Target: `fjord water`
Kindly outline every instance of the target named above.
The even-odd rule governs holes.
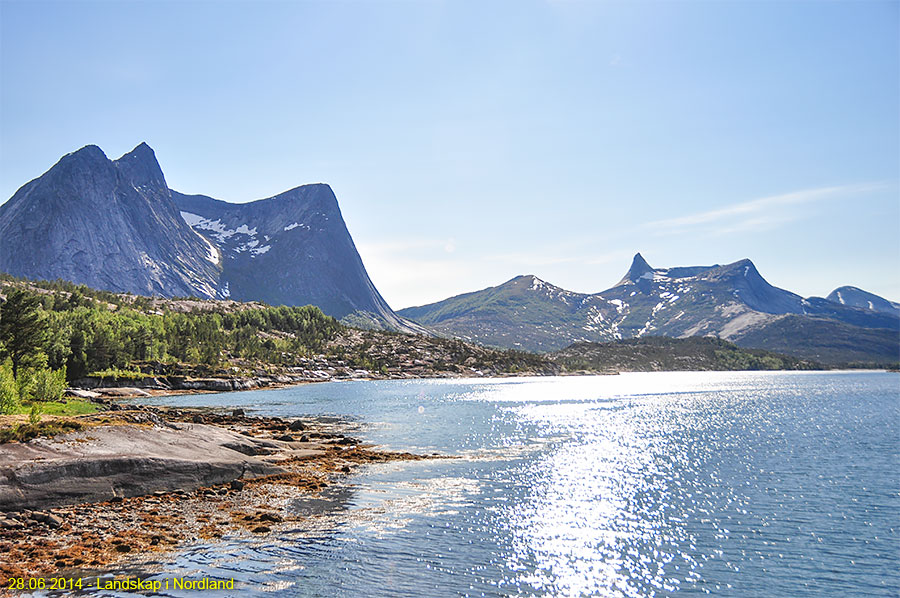
[[[312,516],[273,539],[229,539],[213,544],[196,544],[148,568],[158,576],[235,578],[243,595],[334,596],[831,596],[896,596],[900,589],[900,376],[866,371],[825,373],[658,373],[611,376],[482,380],[357,381],[302,386],[278,390],[157,399],[164,404],[239,406],[259,414],[282,416],[317,414],[349,419],[363,439],[393,449],[454,455],[457,459],[373,465],[345,478],[316,500],[297,500],[291,508]]]

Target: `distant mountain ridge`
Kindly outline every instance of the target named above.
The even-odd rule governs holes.
[[[827,300],[849,306],[872,310],[896,316],[900,316],[900,303],[891,301],[853,286],[842,286],[831,292],[826,298]]]
[[[648,336],[676,337],[713,336],[753,348],[768,349],[831,363],[839,362],[841,353],[849,357],[847,361],[870,359],[896,363],[900,354],[900,317],[872,309],[865,309],[822,298],[806,298],[768,284],[748,258],[728,265],[653,268],[637,253],[624,277],[615,286],[596,294],[573,293],[532,276],[519,276],[501,285],[454,297],[429,305],[404,309],[399,313],[441,333],[494,346],[551,352],[576,342],[600,342]],[[830,340],[844,346],[843,353],[829,346],[829,337],[816,332],[826,328],[838,335]],[[786,327],[789,315],[799,319],[809,331],[804,334],[794,325]],[[853,332],[867,330],[854,342]],[[742,343],[744,338],[753,339],[753,344]]]
[[[152,149],[144,143],[117,160],[109,160],[97,146],[88,146],[65,156],[43,175],[21,187],[9,201],[0,206],[0,271],[34,279],[63,279],[101,289],[167,297],[190,296],[262,301],[275,305],[316,305],[328,314],[364,326],[425,333],[424,329],[395,315],[370,279],[344,222],[334,192],[325,184],[301,186],[270,198],[244,204],[231,204],[200,195],[189,196],[170,190]]]

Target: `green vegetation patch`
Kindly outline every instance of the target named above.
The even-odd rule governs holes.
[[[764,370],[798,370],[819,369],[823,366],[819,363],[763,350],[742,348],[723,340],[709,337],[694,337],[683,339],[676,339],[664,337],[645,337],[607,343],[576,343],[551,355],[554,360],[570,370],[631,371],[699,371],[708,370],[731,371]]]
[[[0,429],[0,444],[14,442],[27,442],[38,437],[51,437],[84,429],[84,425],[76,421],[70,420],[55,420],[57,421],[44,422],[33,424],[24,424]]]
[[[55,401],[41,402],[42,413],[46,415],[61,416],[76,416],[94,413],[101,410],[101,406],[88,400],[76,399],[68,401]],[[16,408],[13,414],[17,414],[28,415],[32,409],[32,403],[24,403]]]
[[[139,380],[146,375],[138,371],[138,364],[151,362],[161,364],[185,363],[215,367],[237,359],[279,365],[296,365],[298,358],[320,352],[344,327],[314,306],[271,306],[222,302],[188,302],[186,306],[174,300],[157,305],[151,298],[117,295],[61,281],[39,282],[0,277],[7,294],[7,301],[0,304],[0,360],[11,359],[13,377],[19,382],[19,369],[48,367],[55,371],[65,368],[68,381],[77,380],[89,375],[105,379]]]
[[[140,371],[115,368],[107,368],[107,369],[89,373],[88,377],[117,380],[142,380],[153,376],[151,376]]]

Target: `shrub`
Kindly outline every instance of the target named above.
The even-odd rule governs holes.
[[[8,361],[0,366],[0,414],[10,414],[16,412],[19,406],[19,398],[17,385],[13,375],[10,363]]]
[[[66,369],[64,367],[58,370],[52,370],[45,368],[38,370],[33,377],[33,398],[34,402],[58,401],[62,397],[66,387]]]
[[[43,403],[36,400],[32,402],[31,407],[29,414],[29,420],[32,425],[34,425],[40,422],[43,411]]]

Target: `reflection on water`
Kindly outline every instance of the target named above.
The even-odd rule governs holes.
[[[282,390],[158,399],[158,403],[236,405],[265,414],[355,417],[364,439],[396,449],[454,453],[458,459],[372,465],[320,495],[295,501],[290,509],[309,515],[302,524],[265,540],[233,538],[211,545],[192,546],[162,562],[140,565],[143,571],[159,576],[237,578],[241,595],[354,596],[655,596],[709,594],[735,596],[896,596],[900,582],[900,479],[898,376],[884,373],[683,373],[489,381],[414,381],[315,385]]]

